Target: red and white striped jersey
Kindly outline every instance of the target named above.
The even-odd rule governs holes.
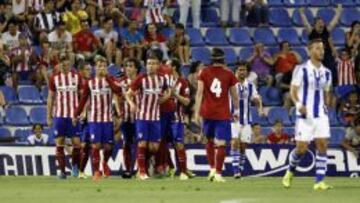
[[[147,9],[146,14],[146,24],[155,23],[155,24],[160,23],[164,23],[165,21],[163,17],[162,11],[164,4],[164,0],[146,0],[144,1],[144,5]]]
[[[53,116],[60,118],[73,118],[75,115],[75,111],[79,104],[79,93],[81,88],[82,80],[79,74],[74,71],[69,71],[68,73],[64,73],[60,72],[53,74],[49,81],[49,89],[55,93],[55,103],[53,111]]]
[[[179,77],[176,82],[174,89],[175,89],[176,93],[183,97],[189,98],[190,91],[189,86],[187,82],[183,77]],[[185,109],[184,105],[179,102],[179,101],[175,99],[176,106],[175,117],[175,121],[178,122],[183,123],[185,119],[184,111]]]
[[[163,91],[168,87],[166,80],[164,76],[160,74],[156,74],[155,76],[151,76],[144,74],[146,75],[141,75],[136,78],[132,83],[130,87],[132,91],[136,92],[137,90],[139,95],[139,99],[137,104],[137,108],[136,119],[139,120],[152,121],[156,121],[160,120],[160,106],[159,99],[162,95]]]
[[[338,86],[347,85],[355,85],[356,83],[355,68],[355,64],[353,60],[349,60],[345,61],[341,60],[338,60],[337,70],[338,72]]]
[[[30,62],[30,57],[31,57],[33,53],[33,48],[32,50],[31,46],[27,46],[25,47],[17,47],[11,50],[11,57],[18,56],[22,56],[22,52],[23,53],[23,57],[20,62],[14,65],[14,67],[13,67],[16,72],[22,72],[29,71],[31,70],[29,62]]]
[[[124,122],[134,122],[135,120],[136,115],[130,111],[130,106],[127,101],[123,101],[121,104],[121,117]],[[120,79],[120,85],[122,89],[122,92],[127,92],[130,87],[132,80],[126,76],[125,76]],[[134,103],[137,104],[137,102],[139,99],[139,94],[135,94],[137,95],[134,98]]]
[[[175,86],[176,82],[176,80],[173,75],[172,72],[171,68],[167,65],[160,65],[159,70],[158,68],[158,73],[164,76],[166,80],[166,85],[167,83],[169,88],[173,88]],[[169,99],[160,105],[160,112],[163,113],[175,112],[176,108],[176,106],[175,102],[173,98],[169,98]]]
[[[116,78],[109,76],[101,78],[95,77],[89,80],[85,86],[83,87],[84,89],[81,101],[79,106],[76,112],[76,116],[80,115],[88,99],[90,98],[89,102],[88,122],[112,122],[113,111],[112,104],[113,97],[113,93],[115,93],[119,96],[121,96],[121,91],[120,86],[116,85]]]

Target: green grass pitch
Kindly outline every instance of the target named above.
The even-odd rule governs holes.
[[[175,179],[163,179],[159,180],[153,179],[143,182],[134,179],[130,180],[124,180],[116,177],[103,180],[99,182],[94,182],[90,179],[84,180],[80,180],[69,177],[68,180],[57,180],[56,177],[10,177],[0,176],[0,202],[5,203],[65,203],[69,202],[74,203],[87,203],[98,202],[105,203],[109,202],[144,203],[187,203],[191,202],[198,203],[261,203],[265,202],[284,203],[360,203],[360,179],[352,178],[327,178],[327,182],[335,187],[333,190],[327,191],[316,192],[312,190],[313,182],[313,178],[294,178],[293,187],[289,189],[284,189],[281,184],[281,178],[245,178],[242,180],[236,180],[228,178],[226,183],[212,183],[207,181],[206,178],[200,177],[187,181],[182,181]]]

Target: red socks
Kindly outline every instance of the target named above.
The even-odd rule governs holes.
[[[83,147],[85,148],[81,148],[80,159],[80,172],[84,172],[89,156],[91,148],[88,146]]]
[[[167,157],[166,155],[167,159],[167,163],[166,163],[169,168],[174,169],[175,167],[173,162],[171,158],[171,154],[169,148],[167,148],[167,153],[166,151]]]
[[[180,171],[184,173],[187,171],[186,155],[185,149],[183,147],[182,149],[178,149],[177,152],[178,159],[179,163]]]
[[[206,151],[208,162],[210,166],[211,169],[215,168],[215,150],[214,143],[212,139],[209,139],[207,142],[206,147]]]
[[[106,146],[105,148],[104,146],[103,153],[103,159],[104,157],[103,162],[107,163],[112,154],[112,150],[111,147]]]
[[[94,172],[99,172],[100,158],[100,150],[96,148],[92,148],[92,156],[93,168]]]
[[[138,170],[140,173],[141,174],[145,174],[146,172],[146,148],[144,147],[138,147],[137,152],[137,158],[138,166]]]
[[[124,145],[123,154],[125,166],[126,171],[130,172],[132,171],[132,167],[131,165],[132,161],[131,156],[131,146],[127,144]]]
[[[58,162],[58,166],[59,166],[61,172],[64,173],[65,173],[65,163],[66,165],[65,159],[64,146],[56,146],[56,158]]]
[[[222,173],[222,169],[224,162],[226,154],[226,151],[225,146],[219,146],[217,147],[216,160],[216,171],[219,175],[220,174]]]
[[[72,152],[72,164],[73,166],[77,165],[75,166],[80,167],[80,147],[78,146],[74,146]]]

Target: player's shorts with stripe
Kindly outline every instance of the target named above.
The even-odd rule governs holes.
[[[127,143],[132,144],[135,140],[136,132],[136,128],[135,123],[129,122],[123,122],[120,127],[123,137],[124,142]]]
[[[231,124],[231,128],[232,138],[235,139],[241,139],[239,140],[243,143],[251,143],[251,139],[252,131],[251,125],[241,125],[238,121],[237,123],[233,122]]]
[[[318,118],[305,118],[307,119],[302,118],[298,118],[296,119],[295,130],[295,140],[298,141],[310,142],[318,138],[330,138],[330,129],[329,118],[327,117],[320,117]]]
[[[89,123],[89,127],[91,142],[93,143],[97,143],[112,144],[114,141],[114,127],[113,122],[91,122]]]
[[[139,141],[156,142],[160,142],[161,138],[161,125],[160,121],[153,121],[137,120],[136,123],[136,128],[137,140]]]
[[[169,112],[167,113],[161,113],[160,117],[161,127],[161,137],[163,138],[167,138],[170,134],[172,131],[172,125],[175,119],[175,116],[174,112]]]
[[[204,133],[207,138],[214,138],[217,140],[221,140],[230,141],[231,137],[231,124],[230,120],[212,120],[204,119],[203,124],[203,129]]]
[[[184,123],[178,122],[174,122],[171,127],[172,127],[172,131],[171,136],[169,140],[170,141],[174,143],[183,143],[184,141]]]
[[[53,119],[53,126],[55,138],[60,137],[65,137],[69,138],[76,137],[80,137],[80,133],[78,132],[79,128],[79,124],[76,125],[78,126],[73,126],[72,119],[70,118],[64,118],[56,117],[54,118]]]

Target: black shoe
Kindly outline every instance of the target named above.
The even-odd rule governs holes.
[[[126,171],[124,173],[123,171],[122,178],[125,179],[131,179],[132,178],[132,174],[130,172]]]

